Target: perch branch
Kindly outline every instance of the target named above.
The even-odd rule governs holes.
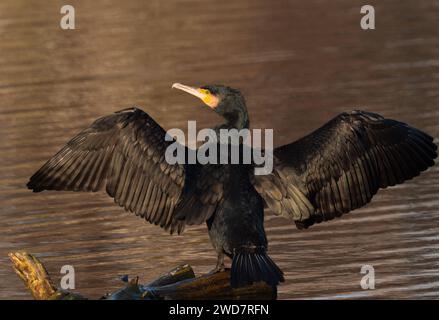
[[[232,288],[230,285],[230,271],[219,272],[196,277],[190,265],[183,265],[175,268],[151,282],[144,285],[138,283],[138,276],[126,282],[122,288],[110,294],[105,295],[102,299],[117,300],[137,300],[141,299],[152,300],[159,300],[164,299],[169,300],[180,299],[187,300],[196,299],[201,300],[206,299],[276,299],[277,293],[277,288],[270,286],[265,283],[261,282],[238,288]],[[84,297],[76,293],[71,292],[56,288],[44,266],[35,256],[25,252],[8,253],[14,269],[17,274],[22,280],[34,298],[38,300],[66,300],[85,299]]]

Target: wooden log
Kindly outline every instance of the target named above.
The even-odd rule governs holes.
[[[277,293],[277,288],[268,285],[262,282],[239,288],[232,288],[230,285],[230,271],[207,274],[196,278],[190,265],[183,265],[175,268],[146,285],[138,284],[138,276],[126,282],[122,288],[110,294],[105,295],[102,299],[117,300],[159,300],[163,299],[170,300],[179,299],[184,300],[231,299],[276,299]],[[68,300],[87,299],[79,294],[56,288],[52,281],[43,264],[34,256],[25,252],[8,253],[14,269],[17,274],[22,280],[35,299],[40,300]]]
[[[146,287],[142,298],[146,299],[187,300],[223,300],[227,299],[240,300],[269,300],[276,299],[277,295],[277,290],[276,286],[270,286],[263,282],[256,283],[243,287],[233,289],[230,285],[230,269],[226,271],[203,275],[199,277],[178,282],[164,286],[156,287]]]
[[[47,300],[57,292],[56,288],[53,284],[43,264],[34,256],[25,252],[16,252],[14,253],[9,253],[8,255],[13,265],[13,269],[29,290],[34,298],[37,300]]]
[[[191,266],[187,264],[183,265],[180,265],[146,285],[144,286],[147,287],[159,287],[175,283],[181,281],[195,278],[195,274]]]
[[[61,289],[57,289],[51,280],[47,271],[43,264],[34,256],[26,252],[19,252],[9,253],[8,255],[13,265],[14,270],[36,300],[70,300],[85,299],[84,297],[78,294],[67,291]]]

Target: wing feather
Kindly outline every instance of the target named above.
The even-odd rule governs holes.
[[[182,232],[185,223],[200,223],[212,215],[212,209],[222,198],[215,186],[213,179],[203,173],[204,167],[197,166],[197,175],[203,177],[206,188],[200,191],[185,186],[189,175],[187,166],[178,164],[171,165],[165,161],[165,150],[173,141],[165,141],[166,132],[147,114],[138,108],[131,108],[100,118],[72,139],[57,153],[42,166],[30,179],[27,186],[35,192],[46,190],[95,191],[105,188],[117,204],[151,222],[171,231]],[[187,211],[177,219],[175,209],[182,200],[183,189],[185,197],[192,198],[197,207],[197,211]],[[201,201],[202,197],[209,199],[208,203]]]
[[[343,113],[309,135],[293,143],[274,149],[274,172],[269,176],[254,176],[255,187],[275,213],[291,218],[295,221],[298,228],[306,228],[315,223],[332,219],[367,204],[380,188],[396,185],[413,178],[434,164],[434,160],[437,156],[437,146],[429,135],[404,123],[382,117],[373,113],[361,111],[354,111],[350,113]],[[290,185],[294,185],[298,192],[291,191]],[[286,193],[276,192],[280,190],[287,190]]]

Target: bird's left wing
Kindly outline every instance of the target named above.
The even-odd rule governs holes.
[[[430,136],[404,123],[384,118],[377,114],[360,111],[342,113],[317,130],[293,143],[274,149],[274,171],[269,175],[254,176],[254,185],[271,209],[277,214],[292,218],[299,229],[307,227],[315,223],[332,219],[367,204],[379,188],[396,185],[414,177],[434,164],[437,147]]]

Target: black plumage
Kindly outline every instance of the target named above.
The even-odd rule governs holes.
[[[320,128],[302,139],[274,150],[274,171],[267,175],[254,175],[254,164],[169,164],[165,159],[165,150],[173,141],[165,140],[166,132],[147,113],[133,107],[99,119],[72,139],[31,177],[27,186],[35,192],[47,190],[96,191],[103,189],[122,207],[171,232],[182,232],[185,225],[206,223],[212,243],[218,254],[217,270],[224,269],[224,254],[232,258],[231,282],[234,287],[258,281],[276,285],[283,280],[282,272],[267,254],[267,242],[263,224],[265,203],[277,214],[292,219],[300,230],[316,223],[329,220],[367,204],[379,189],[401,183],[416,176],[434,164],[437,147],[429,135],[404,123],[384,118],[371,112],[355,111],[339,115]],[[175,87],[197,96],[225,119],[225,123],[214,128],[218,133],[220,129],[244,129],[250,126],[244,98],[239,91],[225,86],[205,86],[198,89],[176,84]]]
[[[349,113],[342,113],[314,132],[297,141],[274,149],[274,173],[269,176],[258,176],[255,182],[255,187],[266,200],[275,213],[292,218],[300,229],[309,227],[313,224],[332,219],[367,204],[380,188],[396,185],[414,177],[434,164],[437,147],[433,142],[433,138],[423,132],[404,123],[384,118],[377,114],[361,111],[353,111]]]

